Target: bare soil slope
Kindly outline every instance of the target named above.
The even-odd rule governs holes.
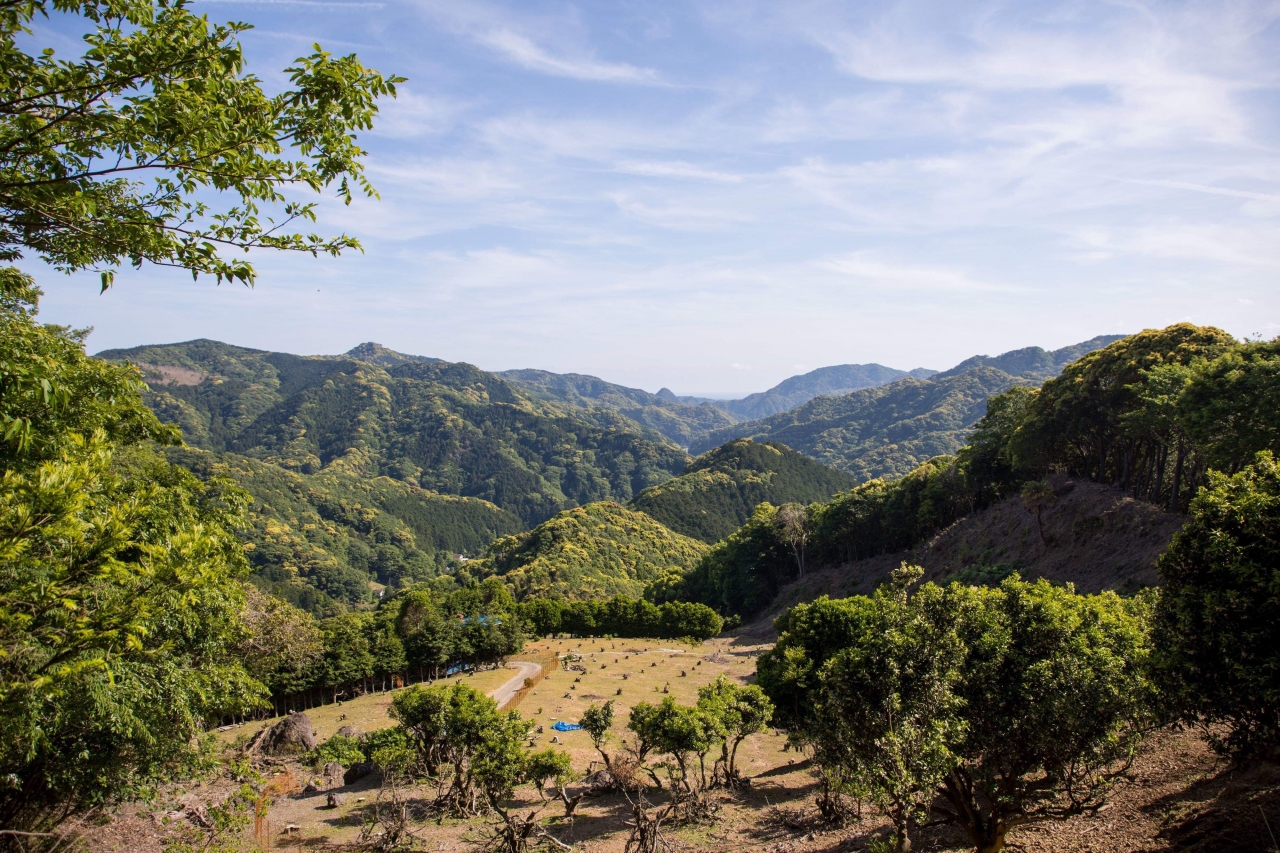
[[[1059,476],[1050,479],[1056,499],[1040,513],[1043,539],[1034,514],[1017,496],[966,517],[917,548],[819,570],[783,588],[766,618],[749,630],[753,636],[768,636],[773,618],[789,606],[825,595],[836,597],[869,593],[904,561],[924,566],[927,580],[976,582],[996,579],[1014,569],[1024,577],[1074,583],[1079,592],[1089,593],[1109,589],[1130,592],[1159,583],[1154,564],[1184,520],[1151,504],[1135,500],[1116,488]]]

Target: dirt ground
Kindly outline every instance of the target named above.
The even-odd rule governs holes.
[[[1195,732],[1161,731],[1148,738],[1134,767],[1134,781],[1115,792],[1109,805],[1096,815],[1018,829],[1010,837],[1009,849],[1029,853],[1097,853],[1184,850],[1229,853],[1277,851],[1263,815],[1280,831],[1280,768],[1268,765],[1241,772],[1222,765]],[[615,700],[614,751],[624,746],[628,710],[636,701],[660,702],[665,690],[683,704],[696,700],[697,689],[721,674],[745,682],[753,678],[756,657],[769,646],[747,636],[719,638],[697,646],[642,640],[535,641],[516,657],[535,661],[570,652],[581,654],[586,673],[556,670],[515,697],[515,708],[544,729],[535,739],[535,749],[553,742],[570,753],[575,771],[584,777],[598,757],[584,731],[556,734],[550,725],[558,720],[576,722],[587,704]],[[813,805],[815,778],[803,758],[788,750],[782,734],[770,730],[744,742],[738,762],[753,783],[745,792],[719,795],[720,812],[713,824],[672,828],[668,837],[676,851],[769,851],[773,853],[840,853],[863,850],[887,833],[887,823],[875,814],[840,830],[822,826]],[[346,801],[336,809],[326,808],[326,791],[279,797],[269,806],[258,846],[276,851],[349,850],[379,789],[375,776],[340,789]],[[553,819],[563,811],[557,802],[545,804],[528,785],[516,792],[519,814],[540,809],[553,834],[582,853],[622,853],[632,812],[623,796],[584,799],[571,826]],[[162,839],[171,832],[158,817],[193,798],[214,801],[229,787],[225,781],[170,792],[155,804],[127,809],[88,833],[94,853],[162,850]],[[322,740],[345,721],[367,731],[385,724],[391,694],[379,694],[309,712]],[[432,821],[416,825],[426,851],[477,851],[492,823],[485,819]],[[945,828],[919,832],[916,851],[971,851],[961,835]],[[279,770],[279,788],[295,788],[316,776],[314,769],[292,764]],[[495,690],[514,670],[498,670],[466,679],[478,689]],[[414,791],[410,812],[431,797],[430,789]]]

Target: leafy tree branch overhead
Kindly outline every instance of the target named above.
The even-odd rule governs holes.
[[[242,23],[215,24],[189,11],[184,0],[9,0],[0,3],[0,159],[0,261],[14,261],[32,252],[61,271],[99,270],[104,291],[121,263],[166,265],[252,286],[255,268],[239,254],[255,247],[335,255],[360,245],[349,235],[327,236],[296,230],[316,219],[316,202],[299,201],[288,190],[301,189],[319,193],[336,184],[338,198],[349,204],[356,193],[377,196],[366,175],[356,132],[371,129],[381,96],[394,96],[399,78],[365,68],[354,54],[337,58],[319,47],[286,69],[290,88],[272,96],[246,68],[239,37],[251,27]],[[87,23],[83,56],[63,60],[51,48],[29,51],[33,20],[53,14],[76,15]]]

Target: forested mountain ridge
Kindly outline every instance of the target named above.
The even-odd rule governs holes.
[[[974,356],[947,370],[937,374],[935,378],[954,376],[976,367],[991,367],[1017,377],[1044,380],[1058,375],[1066,365],[1093,351],[1100,349],[1125,337],[1125,335],[1100,335],[1086,341],[1051,351],[1036,346],[1010,351],[994,357],[982,355]]]
[[[546,597],[570,600],[588,600],[623,595],[638,599],[649,586],[674,586],[708,548],[702,543],[672,531],[643,513],[631,510],[612,502],[598,502],[562,512],[533,529],[495,541],[481,560],[467,565],[468,571],[483,576],[498,576],[510,587],[517,598]]]
[[[910,377],[925,379],[938,372],[923,368],[904,371],[872,363],[838,365],[822,367],[801,375],[792,376],[766,391],[752,394],[740,399],[718,401],[714,404],[743,420],[759,419],[794,409],[818,396],[836,396],[867,388],[878,387],[900,379]]]
[[[690,445],[690,452],[699,453],[739,437],[779,442],[859,479],[903,476],[931,457],[956,452],[968,430],[985,412],[986,399],[1015,385],[1035,385],[1059,373],[1065,365],[1087,353],[1106,346],[1123,336],[1102,336],[1051,352],[1033,346],[994,357],[974,356],[951,369],[923,379],[908,377],[841,396],[822,396],[792,410],[758,420],[745,422],[706,433]]]
[[[534,398],[573,409],[599,408],[616,412],[686,447],[695,437],[710,430],[733,424],[737,419],[711,403],[688,404],[657,394],[608,382],[593,376],[578,374],[560,374],[534,369],[506,370],[496,374],[522,388]]]
[[[430,491],[485,499],[519,516],[525,524],[536,524],[569,506],[605,499],[627,500],[640,491],[683,471],[689,457],[680,449],[617,414],[598,409],[567,414],[531,399],[505,380],[464,363],[406,361],[386,369],[365,361],[336,357],[306,357],[260,351],[208,341],[102,352],[98,357],[112,361],[130,361],[141,368],[148,383],[146,402],[166,421],[179,424],[188,443],[205,450],[234,452],[304,474],[343,471],[370,477],[384,475]]]
[[[781,444],[739,439],[710,451],[695,459],[681,475],[640,492],[628,505],[649,515],[676,532],[710,543],[718,541],[737,529],[749,519],[756,506],[763,502],[778,504],[797,502],[806,504],[828,499],[837,492],[851,488],[857,483],[853,478],[837,470],[823,465]]]
[[[955,453],[967,431],[983,415],[987,398],[1021,381],[995,368],[977,368],[958,375],[938,380],[903,379],[881,387],[861,390],[841,397],[819,397],[794,410],[710,433],[691,445],[691,452],[699,453],[722,442],[745,436],[760,441],[782,443],[824,464],[860,479],[903,476],[932,456]]]

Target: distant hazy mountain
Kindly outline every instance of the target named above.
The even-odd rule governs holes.
[[[874,363],[838,365],[823,367],[804,374],[790,377],[767,391],[752,394],[742,399],[715,401],[714,405],[743,419],[756,419],[791,410],[821,395],[835,396],[866,388],[877,387],[906,377],[927,378],[938,371],[920,368],[910,371],[904,371]]]
[[[1086,354],[1121,339],[1126,335],[1104,335],[1053,351],[1047,351],[1039,347],[1029,347],[1012,351],[993,357],[982,355],[971,357],[952,368],[936,375],[940,378],[957,375],[975,367],[991,367],[1012,375],[1031,379],[1046,380],[1059,374],[1065,366]]]
[[[686,447],[694,437],[713,429],[733,424],[738,420],[721,409],[704,402],[692,404],[679,402],[670,391],[663,395],[614,384],[593,376],[577,374],[560,374],[534,369],[500,371],[497,375],[519,386],[538,399],[578,409],[600,408],[616,412]]]
[[[994,357],[977,356],[926,380],[910,377],[839,396],[820,396],[793,410],[711,431],[690,444],[691,453],[701,453],[736,438],[750,437],[758,441],[779,442],[858,479],[901,476],[934,455],[954,453],[973,424],[984,414],[987,398],[1016,384],[1040,384],[1073,360],[1124,336],[1102,336],[1051,353],[1035,346]]]
[[[839,397],[821,396],[791,411],[709,433],[695,441],[690,452],[700,453],[743,432],[757,441],[779,442],[829,466],[846,472],[860,481],[880,476],[901,476],[932,456],[956,452],[969,428],[985,411],[986,398],[1022,381],[994,368],[979,367],[948,378],[924,380],[908,377],[880,387],[860,390]]]
[[[682,475],[640,492],[627,506],[642,511],[676,532],[710,543],[719,541],[742,525],[761,502],[767,501],[776,505],[792,502],[809,503],[828,500],[834,493],[852,488],[857,482],[848,475],[819,463],[781,444],[763,444],[741,439],[712,450],[694,460]]]

